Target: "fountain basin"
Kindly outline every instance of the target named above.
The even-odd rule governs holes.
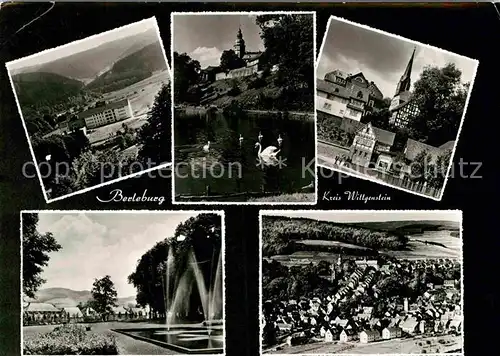
[[[122,329],[112,329],[112,331],[131,337],[135,339],[153,344],[161,347],[188,354],[222,354],[224,347],[224,335],[221,327],[209,328],[206,326],[197,324],[192,326],[176,326],[152,328]]]
[[[205,326],[222,326],[223,324],[223,320],[205,320],[207,321],[203,321],[202,325]]]

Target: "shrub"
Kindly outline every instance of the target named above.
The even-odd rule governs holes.
[[[239,87],[236,86],[232,88],[228,91],[227,95],[228,94],[230,96],[236,96],[242,93],[241,92],[241,91]]]
[[[265,86],[266,84],[266,80],[262,78],[258,77],[252,81],[248,84],[248,89],[257,89]]]
[[[85,326],[68,324],[54,328],[51,332],[34,336],[34,337],[24,341],[23,349],[25,355],[117,355],[118,353],[116,342],[113,336],[102,335],[98,334],[87,333]]]

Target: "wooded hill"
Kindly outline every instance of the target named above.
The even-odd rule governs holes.
[[[402,233],[395,231],[379,231],[358,226],[303,218],[296,218],[263,216],[262,219],[263,256],[270,256],[282,254],[290,254],[299,250],[310,249],[302,244],[295,243],[301,240],[312,240],[335,241],[351,244],[375,250],[381,249],[394,250],[400,250],[405,248],[409,239]],[[325,246],[314,246],[314,250],[324,250],[332,252],[336,250],[352,249],[348,247],[323,245]],[[362,253],[366,254],[367,250]]]

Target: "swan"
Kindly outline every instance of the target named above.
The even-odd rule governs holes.
[[[259,132],[258,139],[259,142],[261,142],[263,137],[264,136],[260,133],[262,132]]]
[[[263,150],[261,145],[258,141],[255,145],[256,149],[257,147],[259,148],[258,155],[259,157],[263,157],[276,158],[276,155],[281,151],[274,146],[269,146]]]
[[[50,161],[51,159],[51,154],[49,154],[45,157],[46,161]]]
[[[310,181],[312,182],[308,185],[302,187],[301,189],[304,190],[310,189],[314,189],[314,181]]]
[[[277,140],[279,145],[281,146],[283,139],[282,140],[281,136],[280,134]]]
[[[203,151],[205,152],[209,152],[210,146],[210,141],[208,141],[206,145],[203,146]]]

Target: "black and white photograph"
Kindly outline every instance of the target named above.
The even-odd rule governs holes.
[[[261,277],[260,281],[261,311],[261,354],[300,354],[304,355],[353,354],[377,355],[384,354],[402,355],[409,354],[450,354],[463,355],[463,323],[462,212],[457,210],[358,210],[310,211],[261,211]]]
[[[224,238],[224,211],[182,211],[43,211],[22,211],[21,216],[21,255],[22,315],[21,345],[23,355],[167,355],[188,354],[225,355],[224,290],[225,269]]]
[[[172,197],[174,203],[273,204],[285,203],[312,204],[316,203],[316,139],[314,90],[315,84],[315,12],[238,12],[234,13],[172,13],[173,121],[173,157],[175,169]]]
[[[318,165],[353,176],[382,184],[435,200],[441,200],[448,177],[455,173],[450,169],[471,93],[479,61],[339,18],[331,16],[318,59],[317,82]]]
[[[10,79],[45,199],[49,202],[88,191],[105,184],[171,164],[171,114],[170,71],[156,20],[153,17],[16,60],[6,63]]]

